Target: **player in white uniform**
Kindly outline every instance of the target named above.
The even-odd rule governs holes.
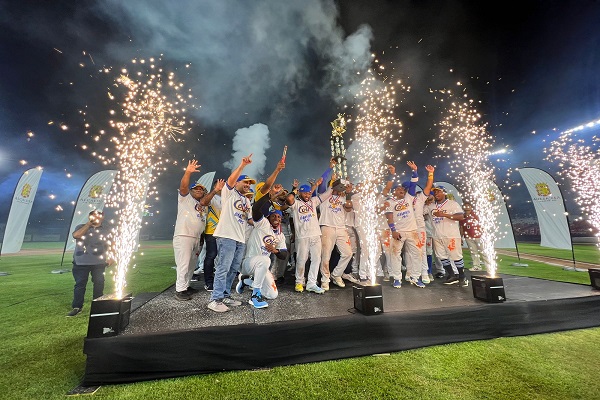
[[[245,257],[242,263],[241,273],[236,288],[237,293],[241,294],[248,283],[252,288],[252,295],[248,303],[258,309],[268,307],[267,299],[274,299],[278,296],[278,292],[274,277],[269,269],[271,263],[270,254],[274,254],[279,259],[286,259],[288,252],[286,248],[286,242],[280,226],[282,215],[281,211],[274,209],[269,210],[270,201],[269,196],[265,195],[255,202],[252,207],[254,226],[247,244]]]
[[[462,251],[462,242],[459,227],[459,223],[464,217],[463,211],[459,204],[455,201],[447,198],[445,188],[442,186],[433,187],[435,202],[425,207],[424,211],[431,214],[432,218],[433,234],[433,244],[435,255],[441,262],[448,275],[444,284],[453,284],[459,282],[461,286],[468,286],[468,281],[465,277],[464,272],[464,265]],[[457,269],[458,275],[453,272],[451,260]]]
[[[321,257],[321,288],[328,291],[330,278],[338,287],[346,287],[341,277],[352,256],[352,252],[349,239],[345,227],[345,211],[352,210],[352,203],[345,193],[347,182],[337,179],[327,191],[319,196],[323,202],[319,205],[320,212],[319,223],[321,227],[322,254]],[[335,245],[340,253],[340,258],[334,270],[330,272],[329,262]]]
[[[177,300],[185,301],[190,299],[197,290],[189,286],[195,267],[195,257],[199,243],[200,235],[204,230],[206,223],[207,210],[214,196],[224,185],[224,180],[217,181],[213,190],[208,193],[205,187],[197,183],[190,185],[190,177],[192,173],[199,172],[200,166],[196,160],[190,160],[180,183],[178,198],[178,207],[177,218],[174,231],[173,244],[176,267],[176,273],[175,296]]]
[[[295,284],[295,291],[300,292],[304,291],[305,273],[305,265],[309,255],[311,260],[306,287],[307,291],[319,294],[323,294],[325,290],[317,285],[317,278],[321,260],[321,231],[318,223],[317,208],[321,203],[321,197],[312,195],[317,186],[321,184],[322,177],[311,186],[307,185],[301,185],[298,189],[298,199],[291,192],[287,198],[287,202],[293,214],[294,227],[295,231],[296,259]]]
[[[420,277],[421,272],[420,261],[420,251],[418,247],[419,239],[417,233],[417,225],[414,213],[413,205],[413,196],[407,193],[404,187],[400,184],[389,181],[388,186],[391,182],[393,196],[387,199],[385,203],[386,209],[386,214],[392,237],[391,244],[391,270],[390,272],[393,277],[393,287],[400,288],[402,280],[402,251],[405,250],[406,263],[408,280],[411,284],[421,288],[425,287]]]

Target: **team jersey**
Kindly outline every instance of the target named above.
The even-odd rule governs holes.
[[[482,234],[481,226],[479,220],[477,216],[473,211],[468,215],[465,214],[465,219],[459,222],[460,226],[463,228],[464,236],[467,238],[480,238]]]
[[[386,210],[386,214],[392,214],[396,230],[402,232],[417,230],[417,225],[413,205],[413,197],[407,193],[403,199],[399,199],[392,197],[387,200],[388,206]]]
[[[414,196],[413,201],[413,207],[414,213],[418,228],[425,229],[425,222],[423,214],[424,210],[424,205],[427,198],[421,191]]]
[[[280,228],[274,229],[266,216],[259,220],[254,222],[254,227],[251,232],[246,248],[245,257],[250,258],[258,255],[269,256],[270,252],[265,247],[267,243],[275,246],[279,250],[287,250],[286,246],[285,237]]]
[[[221,202],[222,206],[218,224],[214,232],[214,236],[231,239],[245,244],[246,240],[245,234],[248,223],[248,219],[251,219],[251,207],[249,199],[234,188],[226,184],[223,188],[221,194]]]
[[[213,234],[215,230],[218,223],[221,210],[221,198],[218,194],[213,197],[214,202],[214,206],[212,201],[210,206],[209,204],[207,215],[205,233],[208,234]]]
[[[302,199],[298,198],[290,208],[292,210],[293,216],[296,238],[300,239],[315,236],[321,236],[321,233],[316,210],[318,205],[321,204],[321,200],[318,195],[315,197],[311,197],[308,202],[304,202]]]
[[[199,201],[193,198],[189,193],[183,197],[180,193],[178,196],[178,209],[176,222],[174,232],[174,236],[183,236],[198,237],[204,231],[208,206],[202,206]]]
[[[455,200],[446,199],[440,203],[433,203],[425,207],[424,211],[430,215],[432,224],[434,238],[460,238],[459,222],[445,217],[437,217],[433,215],[433,211],[438,210],[448,214],[462,213],[463,211],[459,204]]]
[[[345,227],[345,211],[343,206],[346,201],[345,195],[333,195],[332,190],[328,189],[326,192],[319,196],[322,200],[320,206],[320,211],[319,224],[322,226],[338,227],[343,228]]]

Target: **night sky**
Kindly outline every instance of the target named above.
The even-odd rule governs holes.
[[[517,3],[462,1],[345,1],[309,0],[297,2],[273,0],[241,1],[73,1],[4,1],[0,3],[0,225],[6,222],[14,188],[23,171],[39,165],[44,169],[29,225],[52,226],[66,233],[78,192],[89,175],[106,168],[90,152],[108,145],[93,142],[93,132],[106,129],[115,105],[106,94],[116,75],[100,73],[101,68],[119,69],[130,66],[131,60],[161,56],[161,65],[175,72],[178,80],[191,90],[195,107],[187,113],[194,123],[183,142],[168,142],[162,156],[170,162],[154,184],[161,200],[148,202],[160,215],[148,219],[152,233],[169,238],[175,220],[177,185],[188,159],[199,159],[203,172],[217,171],[217,176],[226,178],[230,172],[223,164],[235,158],[232,144],[237,130],[261,123],[269,127],[269,141],[257,145],[267,158],[263,165],[257,162],[250,174],[262,178],[272,172],[284,145],[288,146],[287,166],[278,179],[287,187],[295,177],[302,181],[321,175],[329,159],[330,122],[353,103],[348,91],[357,80],[356,71],[370,66],[373,54],[392,75],[411,87],[395,112],[405,128],[394,152],[407,152],[396,165],[403,172],[405,160],[414,160],[419,165],[436,164],[439,180],[445,180],[445,165],[435,156],[440,152],[432,141],[437,135],[440,113],[431,91],[456,87],[456,81],[475,99],[497,147],[513,150],[497,163],[499,177],[520,166],[540,167],[552,173],[558,167],[543,161],[545,142],[564,130],[600,118],[600,1],[522,1]],[[351,124],[345,138],[353,137]],[[91,125],[86,136],[84,122]]]

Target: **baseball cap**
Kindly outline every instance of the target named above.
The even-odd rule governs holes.
[[[244,193],[244,196],[250,196],[250,197],[254,196],[255,192],[252,188],[249,188],[248,192]]]
[[[267,217],[268,217],[274,214],[278,214],[281,217],[283,217],[283,215],[281,211],[276,209],[272,209],[268,214]]]
[[[298,189],[298,192],[301,193],[307,193],[311,192],[311,186],[307,184],[303,184],[305,185],[301,185]]]
[[[200,187],[204,188],[205,191],[206,189],[203,185],[198,182],[195,182],[191,184],[189,188],[191,190],[196,187],[200,186]]]
[[[240,175],[238,179],[237,178],[237,182],[244,181],[249,181],[250,183],[251,184],[255,184],[256,182],[255,180],[251,178],[247,175]]]
[[[446,188],[444,186],[438,185],[440,186],[436,186],[431,189],[431,191],[440,190],[444,192],[445,193],[447,193]]]

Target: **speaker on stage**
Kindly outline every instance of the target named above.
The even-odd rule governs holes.
[[[588,270],[592,287],[596,289],[600,289],[600,269],[591,268],[589,269]]]
[[[128,325],[129,321],[131,306],[132,295],[131,293],[119,298],[114,294],[104,295],[93,300],[91,306],[87,337],[94,338],[116,336]]]
[[[481,300],[492,303],[498,303],[506,300],[504,287],[502,278],[494,277],[472,275],[471,280],[474,297]]]
[[[357,283],[353,285],[354,308],[361,313],[365,315],[375,315],[383,313],[383,304],[382,287],[380,284],[370,285],[364,285]]]

